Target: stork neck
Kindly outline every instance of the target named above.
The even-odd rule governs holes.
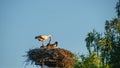
[[[51,35],[47,35],[50,37],[51,37]]]

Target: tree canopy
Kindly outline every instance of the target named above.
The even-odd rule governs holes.
[[[88,51],[88,56],[80,55],[76,56],[75,54],[76,58],[76,64],[79,64],[74,66],[76,67],[74,68],[119,68],[120,66],[120,50],[119,52],[120,48],[120,0],[119,0],[116,5],[115,10],[116,8],[117,17],[112,19],[113,20],[106,20],[105,25],[103,28],[105,29],[105,32],[103,33],[99,32],[98,33],[95,29],[87,34],[87,35],[86,39],[85,37],[86,47]],[[80,59],[82,60],[79,60]]]

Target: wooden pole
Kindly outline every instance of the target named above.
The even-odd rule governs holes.
[[[44,68],[44,59],[42,59],[42,64],[41,68]]]

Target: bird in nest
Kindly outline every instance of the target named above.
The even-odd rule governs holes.
[[[49,44],[51,41],[51,37],[53,37],[49,34],[50,35],[40,35],[35,37],[35,39],[39,39],[37,40],[42,42],[42,46],[44,46],[44,41],[48,40],[49,38]]]
[[[52,44],[48,43],[46,47],[48,49],[54,49],[58,46],[58,42],[56,40],[56,42]]]

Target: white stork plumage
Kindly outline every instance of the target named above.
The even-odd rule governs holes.
[[[39,39],[37,40],[42,42],[42,46],[44,46],[44,41],[47,41],[45,40],[50,39],[49,42],[50,44],[51,40],[51,35],[38,35],[40,36],[36,36],[35,39]]]

